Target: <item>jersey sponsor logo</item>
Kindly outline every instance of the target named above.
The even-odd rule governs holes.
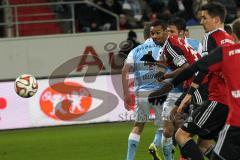
[[[220,41],[221,45],[228,43],[233,44],[234,44],[234,41],[233,41],[229,39],[223,39],[222,41],[221,39],[221,43]]]
[[[154,74],[146,74],[142,76],[142,79],[145,80],[151,79],[155,79],[156,75]]]
[[[235,49],[237,50],[230,50],[229,52],[229,56],[232,56],[236,54],[240,54],[240,49]]]
[[[236,98],[240,98],[240,90],[233,90],[235,91],[231,91],[233,97]]]

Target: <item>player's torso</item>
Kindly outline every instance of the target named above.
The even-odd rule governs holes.
[[[178,39],[174,37],[169,37],[165,43],[163,50],[163,54],[166,56],[166,60],[169,66],[171,66],[172,69],[175,69],[182,66],[184,63],[188,63],[191,64],[200,59],[201,57],[201,55],[196,51],[188,44],[182,39]]]
[[[236,44],[231,46],[223,48],[223,53],[222,70],[224,78],[226,82],[228,88],[228,92],[229,96],[228,96],[230,111],[227,122],[231,125],[240,127],[240,74],[238,74],[240,70],[240,44]]]
[[[186,39],[180,39],[173,37],[169,37],[165,43],[163,50],[163,54],[165,55],[167,64],[173,69],[173,70],[178,68],[185,64],[185,63],[192,64],[201,58],[201,55],[196,51],[187,43],[186,44]],[[187,89],[191,83],[192,81],[191,77],[190,79],[186,80],[183,85],[183,88]]]
[[[156,80],[155,76],[158,71],[158,67],[155,65],[150,65],[146,63],[147,62],[142,60],[143,56],[151,52],[152,57],[156,62],[158,59],[161,51],[161,47],[160,45],[156,45],[151,39],[151,41],[147,41],[141,45],[136,48],[135,47],[135,51],[133,55],[134,63],[134,75],[135,83],[134,81],[136,91],[143,89],[153,89],[157,87],[158,87],[158,83]]]
[[[226,90],[226,86],[225,82],[223,78],[222,72],[211,72],[209,75],[209,85],[208,83],[209,89],[209,99],[215,101],[222,103],[227,105]],[[233,37],[228,34],[223,30],[222,29],[219,29],[215,30],[206,34],[204,40],[205,40],[203,43],[203,52],[206,51],[209,53],[207,54],[211,54],[211,51],[220,46],[226,46],[234,43],[233,38]],[[211,41],[211,43],[208,42]],[[214,66],[215,65],[211,66],[214,67]],[[214,64],[217,65],[219,64]]]

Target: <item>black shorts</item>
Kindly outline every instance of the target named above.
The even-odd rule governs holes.
[[[204,139],[213,139],[217,140],[218,136],[219,131],[220,132],[224,125],[227,118],[228,112],[228,108],[226,105],[219,103],[215,101],[211,101],[207,100],[200,106],[202,107],[197,107],[184,123],[181,128],[185,131],[194,135],[198,135],[200,137]]]
[[[216,146],[215,146],[213,155],[211,158],[211,160],[223,160],[221,159],[230,160],[240,160],[240,137],[239,139],[240,131],[240,127],[225,125],[223,130],[220,132],[218,141],[217,142]]]
[[[198,89],[196,89],[193,95],[192,104],[195,105],[201,105],[204,101],[208,99],[208,89],[206,84],[202,84]],[[176,106],[178,106],[182,103],[181,102],[186,95],[187,93],[188,92],[184,92],[177,100],[175,103]]]

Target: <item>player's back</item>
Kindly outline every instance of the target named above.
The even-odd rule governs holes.
[[[237,73],[240,71],[240,45],[239,43],[227,47],[223,47],[223,51],[222,49],[223,54],[222,65],[222,69],[223,75],[226,81],[228,88],[229,91],[228,92],[229,96],[228,96],[230,111],[227,122],[232,125],[240,127],[240,120],[239,122],[240,112],[240,74]]]
[[[203,43],[203,52],[210,54],[211,54],[211,51],[220,46],[227,46],[233,44],[234,44],[234,42],[233,37],[226,32],[222,29],[217,29],[215,30],[210,32],[205,35]],[[227,105],[226,90],[226,85],[222,75],[222,72],[210,72],[209,77],[208,89],[209,93],[209,100],[216,101],[224,104]]]

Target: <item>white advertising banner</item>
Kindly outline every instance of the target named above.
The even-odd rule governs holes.
[[[121,79],[121,75],[115,75],[113,76],[107,76],[87,77],[95,80],[91,82],[87,81],[82,77],[76,78],[68,78],[63,81],[60,79],[56,79],[52,81],[46,80],[38,80],[39,89],[34,97],[28,98],[22,98],[16,95],[13,82],[0,83],[0,91],[1,89],[0,98],[0,129],[5,129],[24,128],[45,126],[66,125],[71,124],[94,123],[102,122],[125,121],[134,119],[134,112],[125,110],[121,96],[122,92]]]
[[[0,79],[13,79],[19,76],[19,74],[29,73],[37,77],[48,77],[51,73],[61,66],[61,72],[55,72],[55,75],[61,76],[70,74],[73,75],[83,75],[89,66],[88,73],[99,73],[99,69],[101,73],[109,73],[110,69],[119,70],[122,68],[122,57],[117,57],[116,59],[112,59],[112,55],[118,55],[120,50],[120,46],[124,46],[125,49],[128,46],[126,42],[128,31],[119,31],[117,32],[105,32],[87,33],[63,35],[19,38],[0,39]],[[194,27],[190,27],[190,37],[201,40],[203,38],[200,36],[204,34],[203,30],[201,26],[196,26]],[[138,41],[143,42],[143,30],[135,30],[138,36]]]

